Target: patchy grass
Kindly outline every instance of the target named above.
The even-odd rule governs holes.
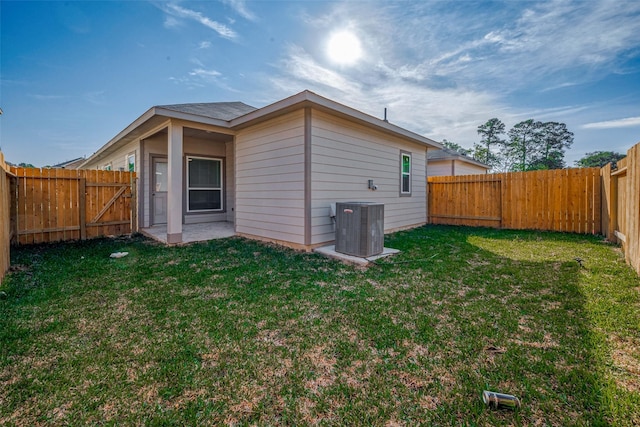
[[[364,271],[313,255],[234,238],[168,249],[140,238],[92,241],[65,245],[20,248],[13,251],[13,269],[2,286],[8,297],[0,301],[0,425],[94,424],[199,425],[463,425],[640,425],[640,279],[624,263],[618,249],[595,238],[575,235],[431,226],[387,236],[386,244],[403,252]],[[514,394],[522,400],[521,410],[489,410],[480,399],[484,388]],[[109,253],[128,250],[128,257],[110,260]],[[581,257],[583,268],[574,260]]]

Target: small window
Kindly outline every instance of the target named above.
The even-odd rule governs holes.
[[[401,157],[400,190],[400,195],[411,195],[411,153],[405,152],[401,152]]]
[[[220,211],[223,209],[222,196],[222,160],[196,157],[187,157],[187,208],[188,212],[201,211]]]
[[[135,153],[130,153],[132,154],[127,155],[126,160],[126,170],[130,172],[135,172]]]
[[[103,170],[107,171],[111,171],[112,169],[112,164],[110,163],[103,165]]]

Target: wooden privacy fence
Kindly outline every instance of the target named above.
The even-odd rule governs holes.
[[[11,190],[15,183],[15,178],[9,170],[9,166],[5,162],[3,152],[0,152],[0,284],[10,265],[10,243],[12,238],[11,215]]]
[[[625,256],[626,261],[640,274],[640,144],[637,144],[627,152],[627,157],[617,163],[617,169],[612,169],[611,163],[601,169],[602,183],[602,213],[603,233],[610,240],[621,243]]]
[[[528,229],[597,234],[601,232],[601,211],[600,168],[583,168],[542,171],[521,172],[459,176],[437,176],[428,178],[428,192],[429,222],[433,224],[441,224],[475,226],[484,226],[509,229]]]
[[[14,228],[14,242],[20,244],[28,244],[93,238],[108,235],[118,235],[127,234],[137,231],[135,181],[135,173],[118,171],[78,170],[22,168],[12,167],[11,171],[17,178],[15,191],[12,195],[15,208],[12,217],[12,224]]]

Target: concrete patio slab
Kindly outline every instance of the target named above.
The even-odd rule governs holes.
[[[184,224],[182,227],[182,240],[181,244],[197,242],[231,237],[235,235],[234,225],[229,222],[212,222],[214,223]],[[142,234],[159,241],[163,243],[167,243],[167,227],[165,223],[140,230]]]

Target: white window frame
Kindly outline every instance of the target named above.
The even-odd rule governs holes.
[[[135,152],[131,152],[125,156],[125,165],[124,170],[128,172],[135,172],[136,170],[136,157]],[[133,170],[130,169],[128,165],[133,164]],[[131,163],[130,164],[129,160],[132,156],[133,158],[133,162]]]
[[[409,152],[401,150],[400,155],[400,196],[405,196],[407,197],[412,195],[412,154]],[[407,156],[409,160],[409,171],[405,173],[403,169],[404,159]],[[407,192],[403,187],[404,180],[402,179],[406,176],[408,176],[408,183],[409,187]]]
[[[223,169],[224,165],[223,160],[220,158],[193,156],[186,156],[186,165],[187,163],[185,184],[186,190],[186,207],[187,213],[219,212],[224,211],[224,173]],[[197,159],[220,162],[220,188],[210,187],[203,187],[191,188],[189,185],[189,168],[191,159]],[[189,199],[191,190],[196,191],[204,191],[219,190],[221,199],[219,209],[200,209],[194,210],[190,209],[190,201]]]

